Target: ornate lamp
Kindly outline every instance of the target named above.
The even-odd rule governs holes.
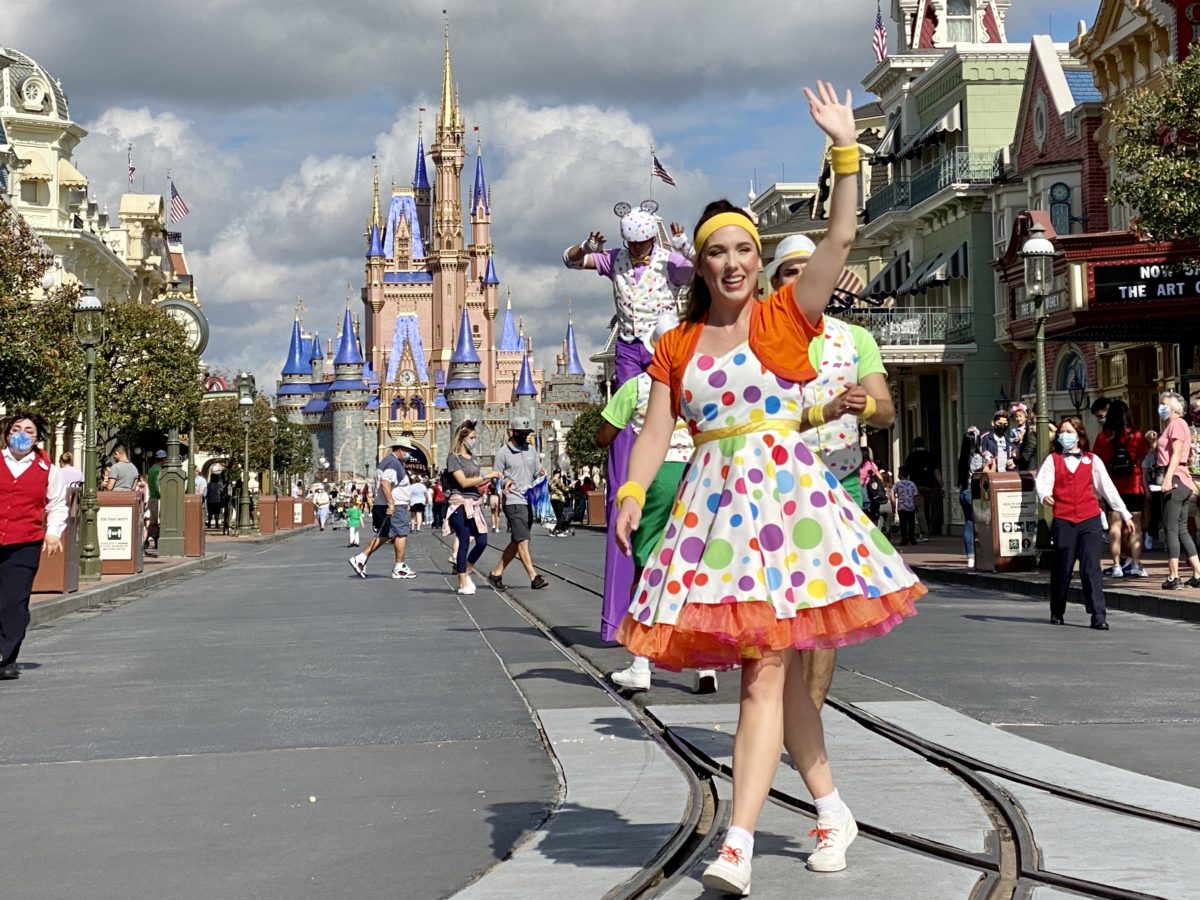
[[[244,451],[242,473],[242,482],[238,533],[243,536],[254,534],[254,527],[250,520],[249,469],[249,453],[248,446],[250,425],[254,406],[255,382],[253,375],[247,372],[240,372],[236,380],[236,385],[238,396],[239,411],[244,430]]]
[[[101,580],[101,564],[98,536],[98,505],[96,493],[98,478],[98,454],[96,420],[96,381],[95,376],[96,348],[105,340],[104,311],[102,302],[89,291],[85,290],[76,303],[74,314],[74,329],[77,342],[84,349],[87,391],[84,423],[85,457],[84,491],[81,504],[82,512],[82,545],[80,555],[80,581],[95,582]]]

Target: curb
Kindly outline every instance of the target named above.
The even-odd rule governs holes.
[[[285,540],[297,535],[318,530],[316,524],[297,527],[281,531],[277,531],[271,535],[241,538],[235,538],[229,541],[221,540],[221,546],[245,546],[267,544]]]
[[[1161,618],[1200,623],[1200,601],[1179,597],[1166,597],[1156,594],[1113,587],[1111,580],[1104,585],[1104,599],[1108,608]],[[1048,600],[1049,586],[1046,582],[1003,575],[950,570],[918,564],[912,566],[913,571],[924,581],[1008,592]],[[1083,605],[1082,588],[1074,584],[1069,589],[1068,602]]]
[[[188,575],[225,564],[227,554],[219,553],[191,559],[162,570],[131,576],[121,581],[82,590],[50,600],[30,605],[31,627],[83,610],[97,607],[127,595],[159,584],[173,578]]]

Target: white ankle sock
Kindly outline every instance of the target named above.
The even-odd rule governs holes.
[[[636,672],[650,672],[650,662],[647,657],[635,657],[630,668]]]
[[[818,820],[829,820],[840,821],[846,818],[848,810],[836,789],[830,795],[819,798],[814,798],[814,802],[817,812]]]
[[[744,856],[748,859],[752,856],[754,845],[754,838],[752,834],[746,830],[738,827],[730,827],[727,831],[723,843],[735,849],[741,850]]]

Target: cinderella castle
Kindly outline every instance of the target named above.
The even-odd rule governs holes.
[[[410,187],[392,186],[385,216],[376,169],[372,212],[364,234],[366,253],[361,319],[347,305],[336,335],[324,347],[317,331],[306,331],[298,312],[277,390],[278,408],[292,422],[303,424],[311,434],[318,478],[365,480],[394,437],[404,435],[417,447],[409,466],[417,473],[441,470],[454,432],[463,420],[475,420],[479,440],[475,453],[486,465],[506,439],[509,419],[519,414],[532,420],[548,470],[555,464],[576,415],[590,403],[570,315],[553,375],[532,367],[532,340],[514,320],[509,289],[497,338],[501,285],[490,235],[491,199],[478,146],[469,208],[470,244],[465,243],[461,177],[465,159],[463,121],[453,77],[447,25],[440,102],[430,157],[435,171],[432,185],[429,178],[423,136],[418,128],[415,170]]]

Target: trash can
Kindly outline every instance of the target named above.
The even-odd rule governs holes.
[[[606,525],[606,498],[604,492],[598,489],[587,494],[587,524],[591,526],[602,527]]]
[[[81,520],[79,505],[81,489],[72,485],[67,492],[68,520],[61,538],[62,552],[49,556],[43,546],[39,565],[32,588],[33,593],[65,594],[77,591],[79,587],[80,536]]]
[[[300,524],[307,525],[312,525],[316,523],[315,514],[315,505],[311,499],[306,499],[302,501],[302,518]]]
[[[195,558],[204,556],[206,552],[206,532],[205,523],[206,509],[201,497],[195,494],[187,494],[185,498],[184,525],[184,557]]]
[[[143,508],[140,496],[135,491],[103,491],[98,493],[98,534],[102,574],[139,574],[143,569],[145,530]]]
[[[289,530],[295,528],[295,513],[296,501],[290,497],[279,497],[277,501],[276,511],[277,515],[277,530]]]
[[[1039,517],[1034,472],[981,472],[972,478],[972,504],[974,519],[976,569],[980,571],[1005,572],[1032,571],[1035,567]]]
[[[261,535],[267,535],[274,534],[277,529],[277,515],[276,508],[277,498],[270,495],[263,495],[258,498],[258,519],[259,531]]]

